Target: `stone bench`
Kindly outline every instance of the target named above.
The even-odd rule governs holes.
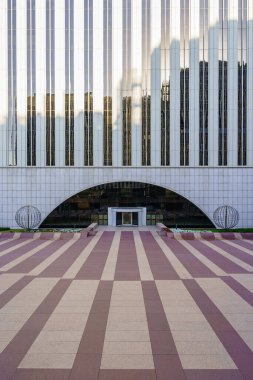
[[[158,229],[158,234],[161,236],[167,236],[167,227],[162,223],[157,223],[156,226]]]
[[[93,232],[96,228],[98,224],[97,223],[94,223],[90,224],[84,231],[83,229],[82,235],[86,237],[93,235]]]

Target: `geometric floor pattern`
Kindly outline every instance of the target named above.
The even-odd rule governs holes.
[[[98,231],[96,235],[77,240],[0,239],[0,380],[27,380],[184,380],[226,380],[253,379],[253,242],[244,240],[191,240],[187,241],[170,239],[158,235],[156,231],[141,231],[137,229],[126,231]]]

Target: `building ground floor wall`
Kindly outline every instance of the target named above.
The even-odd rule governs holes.
[[[213,213],[216,208],[223,205],[229,205],[237,209],[240,217],[238,227],[253,227],[253,168],[157,168],[153,167],[137,168],[124,168],[120,167],[106,168],[57,167],[43,168],[27,168],[11,167],[0,169],[0,227],[17,227],[15,220],[15,213],[21,207],[28,204],[35,206],[39,209],[42,215],[42,221],[60,204],[73,195],[91,187],[112,182],[136,181],[160,186],[171,190],[181,195],[189,200],[203,211],[213,223]]]

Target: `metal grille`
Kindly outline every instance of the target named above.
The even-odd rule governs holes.
[[[35,207],[33,206],[28,205],[21,207],[16,213],[15,218],[16,222],[21,228],[30,230],[36,228],[39,224],[41,220],[41,214],[39,210]]]

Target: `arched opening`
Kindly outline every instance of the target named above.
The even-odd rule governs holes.
[[[154,225],[159,222],[163,223],[169,227],[213,227],[212,223],[204,213],[190,201],[178,194],[170,190],[158,186],[145,183],[135,182],[114,182],[96,186],[80,192],[71,197],[55,208],[43,222],[41,227],[87,227],[91,222],[96,222],[101,225],[108,225],[108,208],[145,208],[146,220],[146,225]],[[117,225],[120,218],[124,221],[124,217],[118,213],[117,216]],[[131,219],[133,223],[136,218],[133,212]],[[130,220],[130,216],[126,214],[125,219]]]

